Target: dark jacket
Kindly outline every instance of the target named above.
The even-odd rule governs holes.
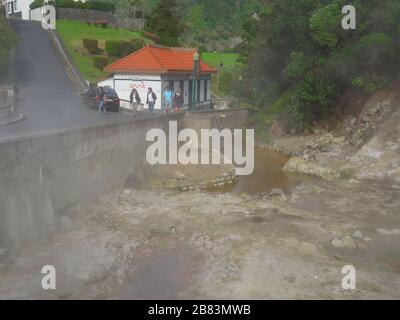
[[[141,103],[141,100],[139,95],[136,91],[136,93],[134,97],[133,91],[132,89],[130,96],[130,103],[134,103],[133,102],[135,98],[136,103]]]
[[[157,98],[156,94],[153,92],[152,93],[152,97],[154,102],[156,102]],[[149,102],[148,97],[149,93],[147,93],[147,99],[146,104],[150,103]]]
[[[174,104],[178,107],[182,107],[184,103],[184,96],[182,92],[181,94],[175,93],[174,100]]]
[[[100,101],[104,99],[105,93],[104,89],[102,87],[98,87],[96,91],[98,101]]]

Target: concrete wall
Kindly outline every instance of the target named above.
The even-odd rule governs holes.
[[[97,195],[123,187],[126,178],[131,173],[143,172],[143,167],[145,163],[145,137],[148,130],[154,128],[161,128],[168,132],[168,120],[178,120],[182,124],[183,114],[176,114],[151,119],[68,132],[48,136],[32,138],[0,144],[0,248],[12,246],[17,248],[27,241],[44,239],[55,232],[59,218],[65,214],[69,214],[83,203],[94,199]]]
[[[42,7],[37,8],[32,10],[30,10],[30,20],[35,21],[41,22],[42,20]]]
[[[231,130],[236,129],[240,129],[244,126],[247,119],[249,115],[249,111],[246,109],[241,109],[237,110],[233,110],[215,111],[188,113],[184,120],[184,126],[186,127],[195,129],[200,135],[200,129],[213,129],[215,128],[221,130],[226,128]]]
[[[56,231],[61,217],[72,214],[81,207],[93,201],[98,195],[122,188],[127,177],[131,174],[140,181],[150,169],[146,166],[145,155],[147,146],[145,140],[148,130],[159,127],[168,133],[169,120],[178,121],[178,131],[186,126],[196,127],[196,120],[203,129],[212,126],[219,128],[222,123],[227,128],[234,128],[243,123],[247,115],[247,111],[236,111],[208,113],[202,118],[201,114],[186,115],[182,113],[132,121],[100,127],[95,127],[44,136],[33,137],[7,142],[0,144],[0,247],[12,247],[18,249],[22,244],[34,240],[43,240]],[[209,120],[202,124],[203,119]]]
[[[133,19],[134,18],[120,17],[112,13],[112,12],[96,10],[79,9],[69,8],[57,8],[57,19],[60,20],[60,19],[82,21],[109,21],[112,26],[116,26],[125,29],[138,29],[143,30],[145,23],[145,19],[141,18]]]
[[[97,21],[106,20],[111,22],[113,19],[113,13],[108,11],[92,10],[83,9],[65,8],[57,8],[57,19],[84,21],[90,20],[91,21]]]

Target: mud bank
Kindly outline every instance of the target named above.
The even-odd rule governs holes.
[[[4,265],[0,270],[0,298],[20,298],[79,299],[95,298],[122,299],[162,298],[253,299],[285,298],[294,299],[368,299],[400,299],[400,256],[397,251],[400,241],[400,220],[398,214],[400,203],[400,191],[376,185],[358,183],[333,185],[323,182],[319,184],[302,184],[294,188],[291,193],[261,195],[257,196],[224,194],[214,195],[196,192],[176,192],[157,190],[123,190],[99,197],[95,205],[74,219],[65,221],[66,230],[42,246],[33,245],[22,253],[12,265]],[[41,290],[41,266],[51,264],[57,268],[57,291],[50,292]],[[357,290],[345,291],[341,288],[342,268],[350,263],[357,269]],[[332,245],[345,238],[343,247]]]

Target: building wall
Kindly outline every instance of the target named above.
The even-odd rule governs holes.
[[[30,11],[30,19],[33,21],[37,21],[41,22],[42,20],[42,7],[40,7]]]
[[[124,108],[130,109],[129,102],[130,95],[132,88],[136,88],[144,105],[146,101],[148,88],[151,87],[158,97],[155,107],[156,110],[160,110],[163,103],[163,93],[167,84],[175,93],[180,88],[182,89],[184,96],[184,108],[187,109],[190,107],[192,100],[192,75],[142,75],[115,74],[113,77],[99,82],[98,86],[108,86],[114,89],[122,100],[120,105]],[[211,75],[202,76],[202,77],[198,82],[198,93],[196,103],[200,105],[211,105]]]
[[[8,8],[11,8],[11,4],[14,9],[14,13],[21,13],[21,18],[24,20],[29,20],[30,18],[30,4],[35,0],[7,0]],[[10,10],[9,9],[8,13],[11,14]],[[15,9],[16,6],[16,11]]]
[[[109,86],[113,88],[118,94],[120,99],[122,99],[121,106],[128,109],[130,108],[129,103],[130,98],[130,94],[133,88],[136,88],[143,104],[146,104],[148,88],[151,87],[153,91],[158,98],[156,102],[155,109],[161,110],[162,95],[161,88],[161,75],[137,75],[115,74],[112,78],[99,82],[98,85],[103,86]]]

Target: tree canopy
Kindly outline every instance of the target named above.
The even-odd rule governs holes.
[[[148,16],[146,22],[146,28],[147,30],[156,34],[161,38],[161,44],[172,46],[177,46],[179,43],[179,38],[182,32],[181,23],[177,11],[178,9],[176,0],[160,0],[155,8],[151,12]]]
[[[249,85],[247,92],[263,106],[268,104],[274,99],[290,88],[293,93],[291,99],[291,112],[298,125],[302,126],[314,118],[328,114],[331,101],[346,88],[353,86],[371,93],[383,87],[399,75],[400,67],[400,2],[396,0],[385,0],[353,1],[357,16],[357,30],[344,30],[341,23],[343,17],[342,8],[348,2],[340,0],[270,0],[270,10],[265,12],[258,21],[253,20],[245,22],[244,42],[241,48],[242,59],[248,66],[246,73]]]

